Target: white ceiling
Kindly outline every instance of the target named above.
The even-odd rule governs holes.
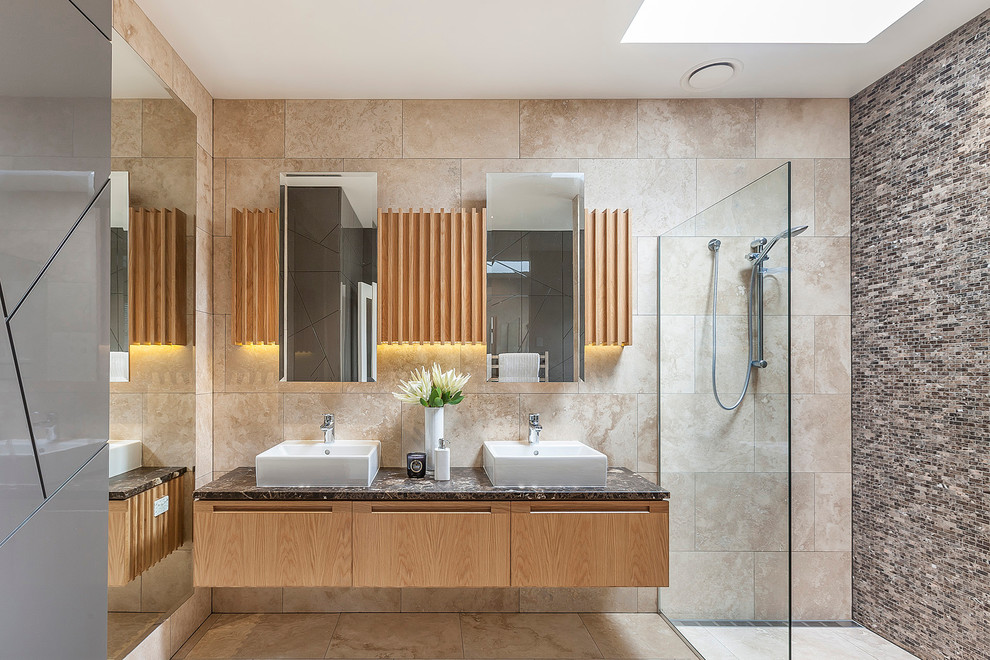
[[[276,0],[137,0],[140,5],[215,98],[628,98],[712,96],[725,97],[848,97],[988,8],[990,0],[926,0],[870,43],[849,45],[731,44],[623,44],[619,43],[641,0]],[[691,66],[718,58],[742,60],[744,70],[726,86],[703,94],[682,90],[679,80]]]

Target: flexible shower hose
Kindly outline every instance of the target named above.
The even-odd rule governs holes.
[[[751,269],[751,273],[747,309],[747,326],[748,348],[745,377],[741,393],[735,403],[730,406],[725,405],[719,397],[716,380],[717,350],[717,316],[716,312],[718,285],[719,250],[714,249],[714,285],[712,311],[712,333],[713,337],[712,346],[712,388],[715,400],[722,409],[729,411],[734,410],[739,407],[748,390],[752,373],[753,351],[753,334],[752,330],[753,314],[753,300],[756,274],[762,260],[756,260]]]

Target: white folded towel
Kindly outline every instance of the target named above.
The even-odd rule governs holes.
[[[498,382],[518,383],[527,382],[539,382],[540,354],[536,353],[499,353],[498,358]]]

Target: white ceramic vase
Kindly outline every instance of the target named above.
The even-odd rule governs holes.
[[[444,436],[444,407],[425,407],[425,445],[424,449],[427,459],[427,469],[432,472],[435,468],[434,461],[435,463],[434,450],[440,447],[439,440]]]

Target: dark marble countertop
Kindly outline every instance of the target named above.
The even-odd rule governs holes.
[[[669,498],[669,492],[626,468],[608,468],[606,487],[586,487],[571,488],[555,487],[494,487],[482,468],[451,468],[451,481],[437,482],[430,478],[422,479],[408,479],[405,468],[381,468],[370,487],[307,487],[289,488],[257,487],[254,468],[240,467],[194,491],[194,500],[269,500],[273,501],[300,500],[445,500],[501,501],[506,500],[530,501],[535,500],[664,500]]]
[[[141,467],[123,473],[109,479],[109,500],[124,500],[187,473],[187,467]]]

